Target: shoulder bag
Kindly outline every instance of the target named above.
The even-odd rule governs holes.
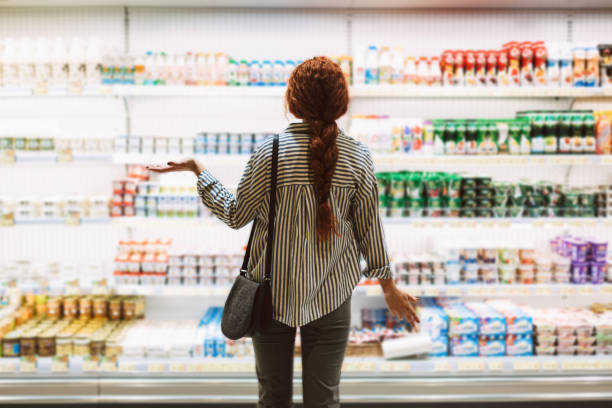
[[[265,272],[264,281],[260,283],[254,281],[248,277],[247,270],[255,227],[252,227],[243,262],[240,272],[231,289],[223,309],[221,327],[223,334],[228,338],[234,340],[255,335],[264,331],[271,324],[273,311],[271,287],[271,262],[274,239],[275,211],[279,137],[275,134],[273,142],[273,152],[271,170],[270,195],[270,202],[268,216],[268,232],[265,259]]]

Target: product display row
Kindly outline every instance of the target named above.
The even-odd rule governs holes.
[[[90,197],[80,196],[68,196],[64,197],[52,196],[39,198],[33,197],[26,197],[15,199],[0,197],[0,219],[9,222],[57,220],[70,218],[87,220],[92,219],[99,220],[109,218],[109,196],[94,196]]]
[[[394,118],[387,116],[356,116],[352,118],[350,133],[354,138],[365,144],[375,153],[393,153],[435,155],[480,155],[503,154],[517,155],[540,154],[611,154],[611,129],[612,111],[524,111],[517,113],[515,119],[440,119],[428,120],[411,118]]]
[[[382,173],[377,174],[379,192],[380,214],[385,217],[471,217],[485,218],[502,217],[523,218],[546,217],[606,217],[610,215],[608,208],[611,201],[610,186],[604,185],[587,188],[567,188],[562,185],[541,181],[526,180],[519,183],[494,182],[490,177],[476,177],[462,174],[437,172],[406,172]]]
[[[401,47],[369,46],[366,52],[356,55],[353,68],[353,80],[355,84],[384,85],[494,87],[538,86],[543,87],[612,87],[612,44],[598,44],[548,43],[543,41],[521,42],[512,41],[502,45],[501,50],[446,50],[439,56],[428,57],[406,55]]]
[[[536,284],[566,283],[583,284],[587,283],[600,284],[607,280],[612,282],[612,274],[608,267],[609,263],[607,251],[608,243],[600,240],[592,239],[588,240],[567,236],[558,236],[550,241],[550,248],[546,251],[538,251],[529,247],[497,247],[485,244],[479,247],[466,248],[443,243],[429,254],[417,255],[395,254],[392,259],[395,266],[395,278],[397,282],[408,287],[418,285],[473,284],[503,285],[520,283],[525,285]]]

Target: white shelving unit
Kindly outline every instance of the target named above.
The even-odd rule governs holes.
[[[230,0],[224,6],[253,8],[216,8],[218,0],[178,0],[169,9],[161,0],[89,1],[81,0],[0,0],[0,37],[100,37],[120,53],[141,54],[150,49],[180,54],[188,50],[223,51],[248,58],[300,58],[311,55],[355,55],[370,44],[401,46],[412,55],[437,55],[444,50],[468,47],[497,48],[510,39],[556,41],[611,41],[612,9],[606,0],[583,0],[562,4],[570,9],[528,9],[558,7],[557,1],[499,1],[481,10],[482,2],[374,0],[297,2],[293,0]],[[188,136],[204,130],[235,128],[279,131],[290,120],[282,111],[283,87],[198,87],[114,85],[88,88],[74,94],[65,89],[0,88],[0,118],[35,120],[83,136],[98,131],[108,134]],[[607,356],[536,356],[524,358],[451,358],[387,361],[376,358],[347,358],[343,372],[342,400],[380,406],[388,402],[579,401],[612,400],[612,360]],[[95,362],[74,357],[67,362],[38,357],[35,364],[19,359],[0,358],[0,403],[116,403],[130,401],[157,403],[253,403],[257,392],[252,359],[150,359],[121,357],[116,361]],[[233,232],[214,219],[152,219],[136,217],[98,220],[58,220],[22,222],[0,230],[1,260],[15,258],[37,261],[106,262],[109,270],[118,240],[169,237],[180,243],[210,248],[219,242],[246,243],[246,230]],[[477,88],[352,86],[350,115],[376,114],[403,117],[493,118],[513,116],[517,110],[587,108],[612,109],[612,89],[588,88]],[[546,242],[557,233],[569,231],[612,241],[612,219],[398,219],[383,219],[390,249],[407,248],[419,254],[441,240],[460,242]],[[377,170],[417,169],[471,172],[514,180],[530,177],[578,186],[612,184],[612,156],[576,155],[526,156],[420,156],[400,155],[374,155]],[[67,163],[52,153],[37,155],[16,153],[14,165],[0,160],[2,195],[79,193],[108,195],[122,165],[158,163],[178,156],[121,153],[83,157],[77,154]],[[524,303],[585,306],[594,301],[610,302],[612,283],[600,285],[436,285],[407,287],[408,292],[423,297],[512,298]],[[143,286],[113,285],[111,278],[106,286],[50,286],[57,294],[110,293],[147,296],[147,316],[167,318],[167,311],[200,314],[210,305],[220,305],[227,293],[227,287]],[[248,156],[197,155],[211,169],[223,169],[222,182],[235,184]],[[384,306],[378,285],[357,286],[354,295],[354,317],[361,306]],[[300,359],[294,365],[299,384]],[[2,285],[0,293],[14,290]]]

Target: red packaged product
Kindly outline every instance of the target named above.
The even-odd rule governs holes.
[[[454,84],[454,61],[453,52],[449,50],[445,50],[442,54],[441,62],[441,66],[442,76],[443,85],[450,86]]]
[[[501,86],[509,86],[510,82],[508,74],[508,55],[507,48],[497,52],[497,83]]]
[[[455,52],[454,56],[454,68],[455,66],[454,75],[454,85],[462,86],[465,84],[464,77],[465,79],[464,70],[464,52],[460,50]]]
[[[486,51],[482,50],[478,50],[476,53],[476,81],[479,86],[486,86],[487,78],[486,72],[487,60],[487,56]]]
[[[486,76],[487,84],[495,86],[498,83],[497,76],[498,52],[494,50],[487,51],[486,72]]]
[[[534,44],[533,50],[534,58],[534,62],[533,69],[535,84],[539,86],[547,86],[547,72],[546,68],[547,62],[547,49],[543,41],[539,41]]]
[[[521,76],[520,81],[523,86],[527,85],[528,86],[534,84],[533,67],[533,44],[530,42],[523,42],[519,45],[521,57]]]
[[[471,50],[466,50],[464,58],[464,65],[465,69],[464,73],[465,79],[465,86],[476,86],[476,56],[475,52]]]
[[[503,45],[505,50],[506,50],[508,59],[508,71],[509,83],[514,86],[519,86],[521,82],[521,51],[519,47],[517,42],[511,42]]]

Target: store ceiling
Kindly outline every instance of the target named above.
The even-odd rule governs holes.
[[[184,7],[267,7],[318,8],[549,8],[553,9],[566,8],[612,8],[612,0],[475,0],[0,0],[0,7],[39,6],[147,6]]]

